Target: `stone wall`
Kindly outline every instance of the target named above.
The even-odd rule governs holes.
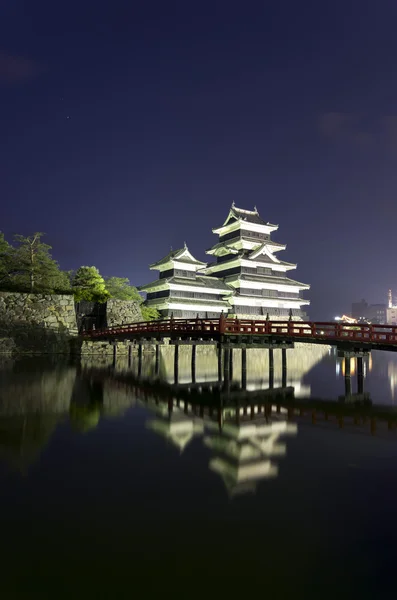
[[[139,302],[132,300],[125,300],[111,299],[107,301],[106,314],[107,326],[109,327],[119,325],[127,324],[143,320]]]
[[[84,356],[94,355],[104,357],[113,357],[115,344],[116,348],[117,357],[122,356],[128,356],[130,341],[118,341],[114,342],[110,341],[97,341],[83,340],[77,353]],[[143,353],[155,353],[155,344],[145,344],[143,347]],[[132,345],[132,351],[134,354],[138,352],[138,345]]]
[[[70,353],[83,354],[89,353],[107,355],[113,353],[113,348],[107,343],[95,342],[82,342],[78,335],[75,307],[73,296],[69,295],[52,295],[0,292],[0,354],[46,354],[57,353],[66,354]],[[142,320],[141,310],[138,302],[111,299],[107,302],[106,311],[106,318],[108,326],[122,325]],[[124,346],[120,344],[120,353],[127,352]]]
[[[80,352],[81,356],[90,355],[96,355],[99,357],[113,357],[114,349],[114,344],[108,341],[97,341],[83,340],[80,348]],[[117,347],[117,355],[127,355],[128,351],[128,348],[126,344],[122,342],[116,342],[115,344]]]
[[[69,353],[69,339],[77,334],[77,328],[73,295],[53,295],[0,292],[0,353],[25,353],[32,354],[55,353]]]

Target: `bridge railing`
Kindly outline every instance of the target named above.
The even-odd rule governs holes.
[[[83,337],[89,339],[105,338],[140,334],[144,337],[152,334],[163,335],[177,334],[184,335],[201,333],[206,336],[213,334],[226,334],[270,335],[296,338],[308,338],[335,341],[335,340],[354,341],[369,343],[397,344],[397,326],[385,325],[355,324],[349,324],[337,322],[285,321],[275,321],[240,319],[233,319],[221,317],[221,319],[172,319],[133,323],[84,332]]]
[[[166,320],[161,320],[142,322],[137,322],[130,324],[119,325],[111,327],[83,332],[82,336],[86,338],[92,338],[107,337],[111,335],[146,333],[168,333],[172,332],[189,333],[202,331],[207,333],[215,332],[219,332],[219,320],[199,319],[168,319]]]

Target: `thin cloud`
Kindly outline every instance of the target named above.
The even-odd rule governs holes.
[[[22,84],[30,81],[40,74],[42,69],[38,63],[31,59],[23,57],[3,54],[0,53],[0,84],[9,86]]]
[[[317,126],[321,135],[334,142],[341,142],[351,144],[363,148],[367,148],[381,140],[383,135],[384,127],[379,119],[372,120],[368,121],[364,116],[352,113],[336,112],[328,112],[319,116]]]
[[[397,149],[397,115],[389,115],[381,118],[381,125],[383,134],[386,139],[389,143],[393,149]]]
[[[326,137],[332,139],[336,139],[340,137],[345,134],[347,130],[352,126],[353,118],[351,114],[340,112],[330,112],[320,115],[318,122],[318,127],[320,132]]]

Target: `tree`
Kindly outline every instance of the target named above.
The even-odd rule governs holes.
[[[60,270],[58,263],[51,256],[51,247],[41,241],[43,233],[38,232],[30,236],[15,235],[15,240],[18,246],[12,249],[9,255],[8,277],[11,288],[19,291],[23,291],[39,293],[62,293],[70,291],[70,283],[68,275],[64,272]]]
[[[58,274],[53,276],[53,289],[55,293],[71,293],[71,276],[69,271],[63,271],[59,269]]]
[[[131,285],[128,278],[111,277],[105,279],[107,289],[110,295],[110,297],[122,300],[134,300],[138,302],[141,309],[142,317],[144,321],[155,320],[160,318],[160,313],[154,307],[146,306],[142,297],[136,287]]]
[[[5,239],[4,234],[0,231],[0,287],[3,287],[9,285],[9,281],[11,266],[11,260],[13,248]]]
[[[110,297],[110,295],[106,288],[105,280],[103,278],[96,267],[81,266],[76,272],[72,281],[72,287],[75,299],[78,302],[83,300],[87,301],[103,303]]]
[[[135,300],[142,304],[143,300],[137,289],[137,288],[131,285],[128,278],[110,277],[105,279],[106,288],[109,293],[111,298],[123,300]]]
[[[142,316],[144,321],[147,321],[156,320],[160,318],[160,314],[158,310],[157,309],[153,307],[147,306],[144,304],[141,305],[141,310]]]

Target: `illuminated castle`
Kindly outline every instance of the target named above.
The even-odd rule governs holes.
[[[287,276],[287,272],[296,269],[296,264],[285,262],[276,257],[276,253],[285,249],[285,245],[273,241],[270,236],[279,227],[263,220],[255,207],[254,211],[237,208],[233,203],[223,225],[212,230],[219,236],[219,241],[206,252],[217,260],[208,264],[199,261],[192,256],[187,247],[171,252],[165,257],[149,267],[160,271],[159,279],[138,288],[147,293],[147,304],[158,309],[163,318],[218,318],[222,312],[229,317],[264,319],[285,319],[291,317],[296,321],[306,317],[301,306],[309,305],[310,301],[301,297],[301,291],[309,289],[309,285],[293,280]]]

